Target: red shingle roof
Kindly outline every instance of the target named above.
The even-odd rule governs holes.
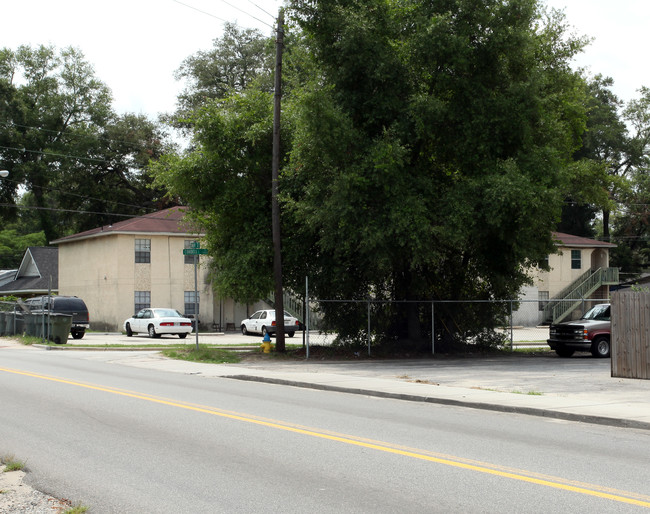
[[[561,246],[570,247],[600,247],[611,248],[616,247],[616,245],[608,242],[591,239],[558,232],[552,232],[553,239]]]
[[[91,237],[98,237],[118,233],[127,233],[160,234],[162,233],[184,235],[183,234],[196,236],[198,231],[191,226],[188,222],[183,221],[185,214],[189,209],[186,207],[174,207],[167,209],[121,221],[111,225],[107,225],[61,238],[51,242],[51,244],[58,244]]]

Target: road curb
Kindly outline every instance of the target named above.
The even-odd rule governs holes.
[[[141,351],[147,351],[158,352],[172,348],[179,348],[171,345],[144,347],[116,347],[92,345],[91,346],[69,345],[56,345],[56,346],[38,343],[35,343],[30,346],[48,351],[52,350],[63,351],[130,351],[134,352]],[[235,352],[240,351],[259,351],[259,345],[249,346],[238,346],[222,345],[207,343],[207,345],[210,349],[221,349]],[[190,348],[194,346],[194,343],[187,343],[184,347]],[[206,343],[199,343],[205,345]]]
[[[415,395],[403,393],[395,393],[357,388],[350,388],[319,383],[314,383],[250,375],[224,375],[220,377],[237,380],[258,382],[312,389],[363,395],[408,401],[429,403],[494,411],[499,412],[514,413],[556,419],[602,425],[623,428],[629,428],[645,430],[650,430],[650,423],[641,421],[593,415],[588,415],[554,410],[489,403],[467,401],[431,396]]]

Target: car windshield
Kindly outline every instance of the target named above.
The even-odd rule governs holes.
[[[158,309],[154,311],[156,317],[182,317],[180,313],[177,311],[173,309]]]
[[[601,304],[603,305],[598,305],[589,310],[581,319],[596,320],[610,320],[610,304]]]

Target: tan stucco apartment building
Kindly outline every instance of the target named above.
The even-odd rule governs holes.
[[[82,297],[89,308],[92,330],[122,330],[123,321],[143,307],[171,307],[186,315],[194,315],[195,289],[194,255],[184,255],[183,250],[199,243],[202,235],[183,219],[187,208],[175,207],[72,235],[53,241],[59,247],[59,294]],[[196,284],[199,295],[199,310],[200,330],[219,330],[236,326],[247,315],[247,308],[232,301],[215,298],[208,276],[207,255],[199,255]]]
[[[558,232],[552,234],[556,243],[557,252],[548,256],[548,271],[540,269],[531,269],[530,274],[533,284],[522,289],[520,297],[522,301],[513,319],[515,325],[533,326],[539,323],[546,323],[579,316],[585,308],[590,307],[594,302],[579,302],[574,300],[606,300],[609,296],[609,286],[618,284],[618,268],[609,268],[609,251],[616,245],[606,242]]]

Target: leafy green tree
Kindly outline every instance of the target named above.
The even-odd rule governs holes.
[[[634,147],[623,116],[623,103],[612,91],[613,79],[597,75],[587,82],[587,120],[586,129],[582,136],[582,145],[574,155],[574,159],[582,166],[592,167],[593,171],[580,175],[586,179],[582,183],[574,185],[573,190],[568,197],[559,230],[579,235],[594,236],[594,230],[592,222],[597,211],[602,212],[602,237],[609,239],[609,221],[610,213],[628,186],[628,172],[640,162],[633,152]],[[593,176],[599,176],[600,180],[594,180]]]
[[[611,250],[611,263],[620,268],[621,279],[629,280],[650,268],[650,231],[647,226],[650,216],[650,182],[647,171],[633,175],[632,186],[629,191],[625,193],[622,206],[613,218],[614,224],[612,233],[613,241],[618,245]]]
[[[647,237],[643,230],[646,218],[643,202],[647,197],[647,174],[650,151],[650,94],[648,88],[642,88],[640,98],[631,101],[626,105],[612,92],[613,80],[598,75],[587,83],[587,126],[582,138],[582,146],[574,155],[577,170],[571,192],[567,199],[558,230],[580,235],[593,236],[596,230],[594,220],[597,212],[602,212],[602,217],[597,220],[602,237],[617,244],[617,248],[612,251],[612,264],[620,268],[623,274],[639,272],[647,261],[644,241]]]
[[[345,0],[318,3],[295,1],[296,19],[307,35],[323,75],[312,85],[297,119],[290,165],[285,172],[298,189],[291,191],[286,208],[304,221],[299,236],[318,250],[304,259],[316,268],[312,285],[315,295],[406,299],[493,299],[514,297],[527,279],[526,270],[553,250],[551,235],[574,172],[569,165],[584,126],[583,83],[568,63],[585,42],[566,37],[562,17],[556,13],[544,18],[535,0],[477,2],[462,0],[429,3]],[[393,319],[399,335],[418,340],[422,315],[414,303],[406,303],[402,315]],[[451,328],[463,314],[456,312],[443,325]],[[445,341],[452,344],[454,329],[448,328]]]
[[[389,0],[345,0],[318,2],[295,0],[291,8],[298,27],[288,48],[287,85],[283,102],[281,199],[285,285],[299,291],[307,275],[314,296],[329,299],[407,300],[386,311],[380,337],[420,340],[431,321],[417,300],[491,299],[512,298],[527,280],[526,268],[542,261],[554,248],[551,236],[572,183],[591,168],[572,164],[585,123],[584,83],[568,64],[585,42],[568,36],[559,13],[545,14],[535,0],[488,1],[396,2]],[[261,298],[272,289],[270,216],[271,94],[252,86],[208,104],[194,115],[194,148],[188,155],[164,157],[155,168],[158,181],[196,209],[207,230],[218,288],[240,300]],[[476,334],[504,315],[506,309],[481,305],[481,309],[450,307],[443,314],[443,343],[451,349],[464,323]],[[324,307],[327,320],[347,342],[364,337],[366,316],[331,302]]]
[[[0,116],[3,121],[0,127],[0,166],[11,171],[10,179],[0,182],[3,204],[15,205],[20,191],[31,193],[30,207],[38,212],[40,227],[48,241],[77,230],[97,225],[108,219],[103,214],[114,213],[136,214],[162,200],[162,194],[146,189],[148,179],[142,174],[146,164],[164,151],[164,133],[159,126],[143,117],[132,115],[117,116],[111,108],[111,95],[107,86],[95,77],[94,70],[78,49],[68,48],[59,51],[49,46],[30,47],[22,46],[16,50],[0,49]],[[16,208],[1,207],[3,216],[16,217]],[[89,210],[100,214],[79,214],[76,210]]]
[[[175,119],[183,119],[212,99],[223,98],[235,92],[242,92],[253,83],[257,83],[259,88],[268,92],[272,91],[272,70],[274,63],[274,53],[273,40],[264,36],[257,29],[243,29],[232,23],[225,23],[223,36],[214,40],[212,49],[208,51],[200,51],[185,59],[175,74],[176,78],[187,82],[187,86],[178,98],[178,109]]]
[[[271,269],[272,257],[270,216],[271,212],[270,194],[271,180],[270,166],[272,118],[272,98],[269,94],[251,89],[223,100],[213,102],[196,113],[192,120],[195,133],[195,151],[186,156],[168,154],[151,166],[158,182],[170,190],[172,194],[193,207],[197,221],[202,223],[207,233],[206,244],[212,259],[214,286],[221,292],[241,301],[252,302],[265,297],[273,288]]]
[[[26,193],[19,198],[17,202],[19,206],[15,219],[11,220],[5,219],[3,224],[0,228],[0,269],[11,269],[18,268],[21,262],[27,247],[32,246],[43,246],[48,243],[43,232],[40,228],[40,220],[38,215],[38,211],[30,208],[33,204],[33,198],[31,193]]]
[[[650,198],[650,89],[645,87],[640,89],[641,97],[628,103],[623,115],[629,124],[632,135],[630,143],[629,160],[635,163],[630,172],[630,187],[623,189],[619,199],[620,207],[613,219],[613,241],[618,245],[613,251],[612,263],[620,267],[622,274],[633,275],[650,268],[650,229],[648,229]]]

